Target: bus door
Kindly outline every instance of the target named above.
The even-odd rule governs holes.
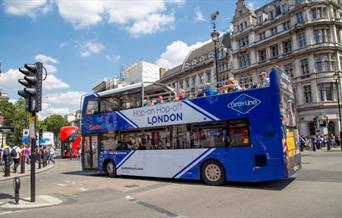
[[[98,168],[98,153],[99,151],[98,146],[99,140],[98,142],[98,137],[97,135],[93,135],[91,136],[85,136],[82,142],[83,152],[83,160],[82,158],[83,164],[83,168],[89,170]]]

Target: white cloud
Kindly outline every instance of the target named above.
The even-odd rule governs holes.
[[[144,34],[149,34],[166,29],[168,27],[172,27],[175,19],[174,14],[164,14],[168,10],[167,5],[177,4],[179,5],[185,2],[183,0],[173,1],[156,0],[152,1],[134,1],[134,4],[130,1],[106,1],[94,0],[85,4],[83,0],[75,0],[71,1],[63,0],[58,0],[57,4],[61,15],[64,19],[72,23],[76,29],[80,29],[103,22],[122,25],[135,37]]]
[[[64,93],[59,93],[49,94],[45,95],[42,100],[42,110],[39,114],[39,119],[41,120],[53,114],[65,115],[75,111],[79,109],[81,97],[83,95],[87,93],[80,91],[69,91]]]
[[[201,10],[199,9],[201,8],[196,7],[194,11],[195,11],[195,20],[198,21],[205,21],[205,19]]]
[[[104,1],[92,1],[72,0],[74,1],[66,0],[58,0],[57,3],[60,15],[66,20],[72,23],[76,29],[84,28],[85,27],[99,23],[103,19],[101,15],[103,15],[104,11]]]
[[[149,34],[167,29],[168,28],[172,30],[175,19],[174,14],[167,15],[165,14],[153,14],[144,19],[136,22],[130,27],[128,29],[131,34],[135,37],[136,37],[142,34]]]
[[[57,105],[64,105],[67,103],[69,104],[67,105],[79,106],[80,104],[81,96],[86,94],[85,92],[77,91],[67,91],[69,92],[50,94],[46,95],[45,100],[46,103]]]
[[[9,69],[8,71],[0,75],[0,87],[6,91],[12,91],[16,89],[17,90],[19,89],[21,85],[18,83],[18,79],[24,78],[22,77],[25,76],[21,73],[20,73],[18,69]]]
[[[50,74],[49,76],[48,74],[46,80],[43,81],[43,89],[49,90],[56,89],[69,88],[69,85],[67,84],[61,80],[57,78],[53,75]]]
[[[80,49],[80,56],[83,57],[87,57],[93,54],[99,54],[104,48],[103,44],[96,42],[92,40],[93,41],[88,41],[82,44],[80,42],[77,47],[81,48]]]
[[[57,72],[58,71],[57,67],[49,63],[51,63],[56,64],[60,62],[56,59],[50,56],[45,55],[41,54],[35,56],[35,60],[43,63],[45,68],[46,68],[48,74],[53,74]]]
[[[106,55],[105,58],[109,61],[111,62],[118,61],[122,58],[121,57],[120,55]]]
[[[171,68],[183,63],[184,60],[191,50],[199,47],[206,43],[204,42],[198,42],[194,44],[189,46],[185,42],[181,41],[174,41],[174,42],[167,46],[165,51],[161,54],[160,58],[156,61],[157,65],[168,68]]]
[[[173,28],[175,18],[174,13],[170,13],[172,10],[172,6],[179,6],[184,4],[185,0],[164,0],[142,1],[113,1],[93,0],[91,1],[77,0],[4,0],[5,11],[9,14],[16,15],[29,16],[34,18],[38,12],[44,14],[57,7],[60,15],[67,21],[73,24],[76,29],[81,29],[104,22],[105,23],[117,24],[126,29],[136,37],[137,36],[145,34],[150,34],[159,31],[163,31],[169,27]],[[148,22],[152,22],[150,27],[147,24]]]
[[[60,62],[56,59],[50,56],[45,55],[41,54],[39,54],[35,56],[35,59],[36,61],[40,61],[44,63],[53,63],[55,64]]]
[[[4,0],[5,12],[12,15],[21,16],[29,16],[33,18],[36,16],[36,13],[41,13],[45,14],[51,10],[52,8],[52,2],[47,0],[36,0],[32,1],[14,0]]]
[[[254,10],[256,9],[257,0],[256,2],[256,0],[252,0],[247,2],[247,6]]]

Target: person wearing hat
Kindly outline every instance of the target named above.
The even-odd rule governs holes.
[[[260,77],[261,82],[259,86],[260,87],[269,87],[270,85],[270,81],[268,77],[267,78],[267,73],[265,72],[261,72],[259,75],[259,79]]]

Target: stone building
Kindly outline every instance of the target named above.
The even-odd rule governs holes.
[[[269,71],[273,66],[277,66],[291,77],[295,91],[298,127],[301,135],[307,136],[323,132],[324,127],[333,133],[338,135],[339,128],[336,85],[332,74],[342,71],[342,0],[275,0],[255,10],[248,8],[244,0],[237,0],[235,14],[232,21],[233,31],[231,36],[233,65],[232,73],[239,81],[242,86],[248,87],[258,82],[258,74],[263,71]]]
[[[191,51],[185,59],[182,64],[168,70],[162,77],[159,82],[166,84],[176,90],[183,89],[186,91],[186,95],[190,97],[194,97],[196,92],[196,88],[203,88],[205,84],[209,82],[214,85],[216,82],[216,75],[214,59],[215,55],[214,44],[212,41],[207,43],[202,46]],[[225,33],[220,39],[216,46],[217,46],[218,65],[218,71],[219,81],[225,81],[229,75],[231,67],[231,56],[230,33]]]

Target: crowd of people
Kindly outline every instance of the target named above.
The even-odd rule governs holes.
[[[332,133],[331,133],[327,135],[317,135],[305,137],[301,136],[300,139],[300,147],[301,151],[307,150],[311,150],[314,151],[319,150],[323,148],[334,148],[341,145],[341,140],[336,136]]]
[[[1,147],[0,145],[0,165],[6,167],[6,165],[11,166],[12,164],[12,171],[13,173],[17,173],[18,166],[21,164],[25,164],[29,165],[31,162],[31,149],[29,145],[25,145],[25,144],[19,146],[15,146],[11,147],[5,144]],[[46,146],[44,147],[38,147],[36,151],[37,156],[36,160],[43,164],[41,165],[44,167],[51,163],[55,164],[54,157],[55,151],[54,146]]]
[[[239,91],[243,90],[238,83],[238,81],[233,77],[229,77],[223,86],[222,86],[218,88],[214,87],[211,83],[206,83],[204,87],[205,88],[198,88],[196,94],[196,98],[221,94],[225,94],[226,93]],[[176,96],[172,99],[166,99],[162,96],[161,95],[154,99],[148,98],[144,99],[144,106],[149,106],[161,104],[168,101],[179,101],[184,100],[189,98],[187,97],[184,89],[179,89],[178,91],[178,95]],[[253,85],[252,88],[258,88],[267,87],[270,85],[270,81],[268,77],[266,72],[261,72],[259,75],[260,83],[258,84]]]

